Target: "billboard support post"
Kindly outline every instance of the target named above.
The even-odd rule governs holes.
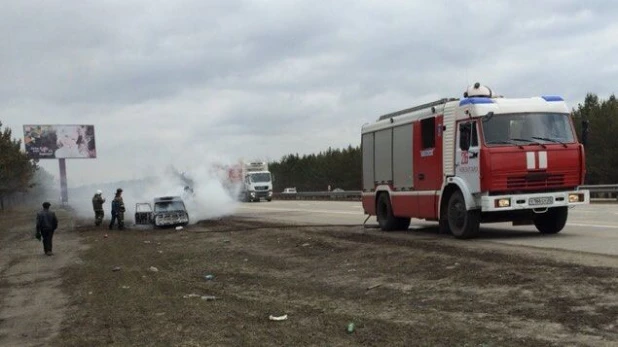
[[[68,203],[68,194],[67,183],[66,166],[66,162],[64,158],[60,158],[62,159],[59,159],[60,181],[61,187],[61,197],[63,205]]]

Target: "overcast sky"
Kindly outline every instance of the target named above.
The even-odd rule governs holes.
[[[95,124],[98,158],[67,160],[69,186],[137,177],[160,164],[192,165],[214,157],[226,161],[242,158],[280,159],[286,153],[312,153],[328,148],[359,144],[361,126],[385,113],[444,97],[460,97],[467,85],[479,81],[505,96],[563,95],[573,108],[590,91],[604,98],[618,90],[618,4],[613,1],[546,0],[542,1],[449,1],[293,1],[181,0],[165,1],[22,1],[4,1],[0,8],[0,121],[22,138],[22,124]],[[58,162],[50,159],[41,165],[57,177]]]

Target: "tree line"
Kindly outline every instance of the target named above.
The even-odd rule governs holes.
[[[25,193],[35,186],[33,180],[37,167],[36,163],[28,157],[25,153],[21,151],[21,141],[13,138],[12,132],[10,128],[6,128],[2,131],[2,124],[0,121],[0,209],[4,209],[5,205],[5,201],[17,193]]]
[[[607,100],[600,100],[597,95],[590,93],[586,95],[584,102],[578,105],[572,112],[574,123],[581,141],[585,143],[585,152],[587,172],[586,184],[618,184],[618,101],[613,93]],[[582,130],[586,121],[589,134],[582,139]]]
[[[332,189],[359,190],[361,186],[361,151],[360,146],[353,147],[351,145],[343,149],[335,149],[329,148],[325,151],[314,154],[305,155],[291,154],[286,155],[279,161],[269,163],[269,169],[274,178],[273,186],[274,192],[279,192],[288,187],[294,187],[299,191],[327,191],[329,184]]]

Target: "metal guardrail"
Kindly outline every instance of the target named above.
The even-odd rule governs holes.
[[[314,192],[308,192],[286,193],[274,193],[273,196],[274,199],[283,200],[330,200],[353,201],[360,201],[361,197],[361,191],[345,191],[341,192],[323,191],[316,191]]]
[[[583,185],[578,188],[585,190],[589,190],[592,193],[618,193],[618,184],[605,184],[603,185]]]
[[[345,191],[341,192],[325,191],[315,191],[313,192],[281,193],[274,193],[272,198],[279,200],[321,200],[356,201],[361,201],[361,191]],[[583,185],[578,188],[585,190],[589,190],[591,195],[591,199],[595,199],[618,200],[618,184],[607,184],[603,185]]]

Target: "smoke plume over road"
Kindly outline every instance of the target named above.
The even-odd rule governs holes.
[[[117,188],[123,189],[122,196],[126,207],[125,218],[125,224],[129,225],[134,223],[135,204],[145,202],[152,204],[154,198],[164,196],[182,196],[190,217],[190,225],[202,220],[211,219],[233,214],[239,203],[235,198],[240,188],[239,186],[225,187],[224,182],[227,173],[212,162],[201,162],[194,165],[184,165],[180,167],[170,166],[157,168],[156,172],[151,171],[142,178],[128,181],[89,185],[69,190],[69,204],[76,210],[78,217],[95,219],[91,200],[97,189],[101,189],[106,200],[104,205],[105,215],[104,224],[109,223],[111,215],[111,203]],[[186,191],[184,187],[189,187],[193,192]]]

